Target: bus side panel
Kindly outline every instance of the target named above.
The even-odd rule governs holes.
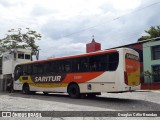
[[[87,93],[102,92],[106,92],[117,91],[115,85],[114,81],[113,83],[108,83],[104,82],[106,83],[83,83],[79,84],[81,94],[82,93]]]
[[[36,85],[37,86],[31,85],[30,84],[30,89],[31,91],[44,92],[58,92],[56,93],[61,92],[67,93],[67,88],[68,84],[45,84],[47,85],[43,84],[44,85],[40,84],[38,86]],[[47,87],[44,87],[45,86]]]

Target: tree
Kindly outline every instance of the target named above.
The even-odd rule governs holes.
[[[145,31],[148,35],[140,37],[138,40],[139,41],[141,41],[153,38],[160,37],[160,26],[154,26],[156,27],[152,26],[151,26],[149,30],[145,30]]]
[[[31,48],[32,51],[31,56],[35,55],[37,60],[39,59],[39,45],[38,47],[35,43],[35,40],[39,40],[41,39],[41,35],[35,31],[31,30],[28,28],[25,29],[28,31],[23,31],[23,33],[21,28],[17,28],[19,29],[17,30],[12,29],[8,31],[9,35],[8,33],[5,38],[1,39],[0,40],[0,51],[9,50],[17,48],[21,48],[25,49],[27,48]]]

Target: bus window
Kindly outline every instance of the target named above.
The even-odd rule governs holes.
[[[64,66],[65,72],[71,72],[71,67],[72,69],[71,64],[71,60],[67,60],[65,61],[64,62]]]
[[[97,66],[98,68],[97,64],[98,66],[99,58],[96,56],[92,56],[94,57],[89,57],[89,70],[92,71],[97,71]]]
[[[89,68],[88,62],[88,58],[86,57],[82,57],[84,58],[80,58],[79,61],[80,65],[79,66],[79,71],[82,72],[88,72]]]
[[[41,64],[33,64],[33,74],[43,74],[43,65]]]
[[[99,55],[98,57],[98,61],[97,68],[98,66],[97,71],[108,71],[108,65],[109,67],[108,62],[108,55],[106,54],[104,55]]]
[[[61,61],[57,61],[56,63],[57,69],[56,68],[57,72],[61,72],[59,73],[64,72],[65,72],[64,65],[64,61],[62,59]]]
[[[37,70],[38,74],[43,74],[43,64],[38,64],[38,72]]]
[[[45,62],[47,63],[43,63],[44,69],[44,73],[50,73],[52,71],[52,67],[53,67],[51,63],[49,62]]]
[[[51,72],[56,72],[60,69],[57,69],[60,67],[57,67],[57,62],[55,61],[50,63],[52,64],[48,67],[52,67],[50,68]]]
[[[28,75],[32,75],[32,64],[28,64],[27,67],[28,68],[27,71]]]
[[[28,65],[23,65],[23,73],[24,77],[26,75],[28,75],[27,66]]]
[[[72,62],[72,72],[76,72],[80,71],[80,69],[79,65],[80,67],[79,58],[75,58],[71,60]]]
[[[38,64],[33,64],[33,74],[38,74]]]
[[[108,55],[106,54],[104,55],[98,55],[90,58],[89,64],[90,66],[90,71],[107,71],[108,69]]]
[[[108,62],[109,66],[109,71],[115,71],[117,69],[119,61],[119,53],[117,52],[113,53],[110,53],[109,56],[109,62],[108,60],[109,64]]]

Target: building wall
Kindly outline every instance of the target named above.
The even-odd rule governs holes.
[[[156,65],[160,65],[160,59],[156,60],[151,59],[153,58],[152,47],[159,45],[160,45],[160,41],[150,41],[143,44],[143,58],[144,68],[144,72],[146,71],[150,71],[148,72],[153,73],[152,67]],[[142,87],[143,89],[147,88],[156,89],[160,89],[160,83],[156,82],[154,82],[153,77],[154,76],[144,76],[145,80],[144,78],[144,85]]]
[[[8,54],[10,53],[3,55],[3,59],[1,60],[3,60],[2,69],[2,74],[11,74],[13,71],[13,62],[14,58],[13,60],[13,54]]]
[[[140,42],[130,44],[117,47],[115,47],[115,48],[119,48],[124,47],[131,48],[135,50],[139,53],[140,57],[140,61],[141,69],[140,67],[141,73],[141,89],[160,89],[160,82],[152,82],[154,81],[152,80],[151,80],[146,77],[144,79],[144,75],[143,73],[148,70],[148,71],[152,72],[153,67],[157,66],[158,65],[159,65],[158,70],[159,68],[159,74],[160,72],[160,59],[158,60],[152,60],[152,47],[155,46],[160,45],[160,37],[156,38],[152,38],[154,39],[145,40]],[[158,77],[158,80],[160,81],[160,76],[159,78],[160,74]],[[114,49],[114,48],[110,48],[113,49]],[[160,54],[159,52],[158,54]]]
[[[27,55],[31,55],[31,50],[23,49],[15,49],[14,52],[4,52],[0,57],[0,91],[6,91],[7,88],[7,84],[11,82],[13,76],[15,65],[18,63],[25,62],[29,62],[32,60],[28,58],[27,59]]]

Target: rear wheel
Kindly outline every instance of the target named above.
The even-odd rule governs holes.
[[[30,89],[28,84],[24,84],[23,86],[22,93],[25,94],[30,94]]]
[[[76,84],[72,84],[70,85],[69,85],[68,89],[68,93],[71,98],[80,98],[80,90],[78,85]]]

